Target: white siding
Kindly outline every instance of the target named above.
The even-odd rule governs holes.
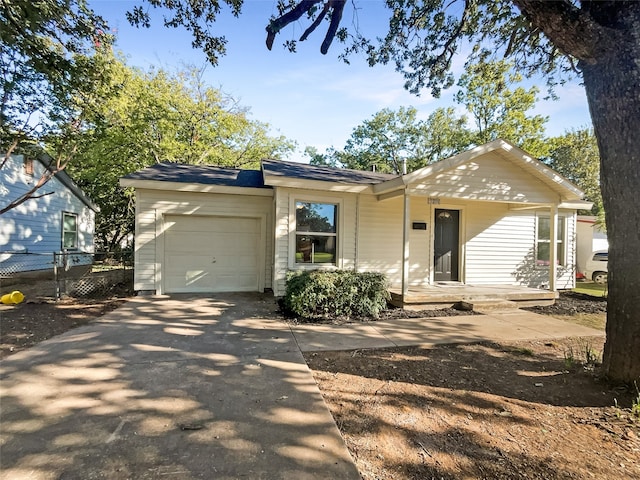
[[[549,209],[514,211],[509,210],[505,204],[470,203],[465,210],[466,226],[466,263],[465,281],[469,284],[510,284],[537,287],[549,284],[548,267],[536,266],[536,222],[537,215],[549,216]],[[566,257],[564,266],[558,266],[557,289],[573,288],[575,280],[575,214],[570,211],[560,211],[558,215],[565,218],[566,231],[565,252]]]
[[[39,198],[33,198],[0,216],[0,270],[17,271],[38,270],[52,268],[52,253],[62,251],[62,212],[77,214],[78,238],[78,252],[94,252],[95,213],[80,200],[63,184],[55,176],[49,182],[38,191],[38,195],[47,194]],[[34,172],[33,177],[24,173],[23,156],[12,156],[0,171],[0,205],[4,206],[28,191],[44,172],[44,167],[37,161],[33,162]]]
[[[528,173],[522,168],[511,163],[508,157],[502,157],[496,151],[467,162],[457,167],[437,174],[423,180],[412,188],[416,191],[436,197],[507,202],[542,203],[558,202],[558,195],[542,182]]]
[[[351,193],[328,192],[294,189],[278,187],[275,194],[275,257],[274,292],[277,297],[285,293],[286,275],[287,270],[305,268],[338,268],[351,269],[355,267],[356,247],[356,195]],[[303,201],[338,204],[338,243],[337,254],[338,258],[336,267],[323,267],[307,265],[296,265],[294,261],[295,239],[295,212],[292,207],[295,201]]]
[[[377,201],[376,197],[368,195],[361,195],[359,205],[359,217],[358,270],[369,272],[384,272],[394,286],[400,285],[402,280],[402,262],[403,200],[401,196],[383,201]]]
[[[162,271],[164,259],[163,219],[167,215],[202,215],[228,217],[259,218],[264,229],[260,237],[264,239],[263,249],[264,288],[272,288],[273,242],[274,234],[273,229],[272,198],[265,196],[180,192],[140,189],[136,189],[136,229],[135,252],[135,272],[134,289],[139,290],[149,290],[163,293]]]

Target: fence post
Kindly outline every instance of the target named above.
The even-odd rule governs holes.
[[[60,295],[59,280],[58,264],[57,253],[53,251],[53,262],[54,272],[55,294],[55,299],[58,300],[60,299]]]

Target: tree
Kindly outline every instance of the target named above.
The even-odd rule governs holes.
[[[320,50],[326,54],[334,38],[348,43],[343,56],[362,51],[370,64],[391,62],[405,75],[407,88],[414,93],[427,86],[435,94],[453,85],[452,60],[463,44],[472,44],[471,59],[492,54],[513,59],[516,70],[527,76],[536,73],[546,75],[549,86],[565,80],[569,74],[579,74],[583,79],[601,158],[601,183],[609,240],[609,299],[606,343],[603,358],[604,370],[613,380],[631,382],[640,378],[640,237],[640,209],[638,205],[640,151],[635,143],[640,124],[640,1],[568,0],[549,1],[529,0],[458,0],[448,1],[388,0],[386,4],[390,10],[388,32],[372,41],[340,25],[346,0],[294,0],[279,2],[279,16],[270,20],[267,26],[267,47],[271,48],[276,36],[282,29],[306,15],[309,23],[300,40],[306,39],[326,20],[327,29]],[[194,4],[186,0],[149,0],[150,5],[167,7],[175,12],[170,26],[185,25],[196,33],[195,38],[214,61],[221,50],[200,26],[214,20],[222,5],[218,0]],[[240,12],[242,0],[226,0],[235,15]],[[144,13],[140,8],[137,20],[144,22]],[[286,41],[285,46],[295,50],[295,42]]]
[[[465,106],[471,115],[476,127],[474,138],[474,144],[484,144],[499,138],[512,142],[538,158],[548,154],[548,147],[544,137],[544,128],[547,118],[540,115],[530,115],[526,114],[535,106],[538,90],[535,86],[527,90],[521,86],[510,88],[523,80],[519,73],[512,71],[512,64],[504,60],[498,61],[481,61],[468,64],[464,73],[457,83],[462,88],[457,93],[455,98],[457,102]]]
[[[604,213],[602,206],[602,197],[600,189],[600,158],[596,139],[591,128],[585,128],[570,131],[561,136],[548,139],[549,149],[549,155],[542,161],[574,183],[585,192],[586,199],[594,203],[592,210],[587,213],[598,216]]]
[[[377,172],[402,174],[405,164],[407,171],[412,171],[457,153],[467,148],[471,141],[471,134],[466,128],[466,116],[457,117],[453,108],[438,108],[425,120],[418,120],[415,107],[400,107],[397,111],[384,109],[374,114],[372,118],[355,127],[343,150],[328,149],[325,154],[321,154],[314,148],[307,148],[306,153],[310,158],[312,164],[336,166],[361,170],[371,170],[375,167]]]
[[[38,191],[59,171],[64,169],[74,153],[76,134],[82,122],[82,103],[87,94],[93,94],[103,79],[100,62],[94,54],[109,45],[112,39],[108,34],[105,22],[86,7],[84,0],[75,1],[43,0],[35,2],[23,0],[0,0],[0,151],[3,155],[0,164],[1,169],[13,152],[33,157],[42,155],[42,146],[52,135],[62,140],[54,151],[48,151],[49,167],[28,192],[0,207],[0,214],[18,206],[29,199],[42,196]]]
[[[79,137],[75,161],[67,167],[80,187],[101,207],[96,222],[97,243],[102,249],[115,250],[133,230],[134,220],[133,191],[120,189],[118,182],[120,177],[160,161],[227,166],[238,168],[256,167],[262,158],[278,158],[294,149],[294,144],[281,136],[273,137],[268,134],[268,125],[249,119],[247,110],[242,108],[231,98],[203,83],[200,70],[192,68],[172,74],[161,70],[142,71],[128,66],[110,52],[104,52],[104,62],[111,84],[103,87],[110,95],[96,92],[98,102],[90,102],[86,109],[84,127]]]

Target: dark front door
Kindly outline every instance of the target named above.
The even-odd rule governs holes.
[[[435,209],[435,215],[434,238],[434,281],[459,281],[459,210]]]

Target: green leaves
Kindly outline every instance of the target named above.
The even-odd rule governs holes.
[[[103,248],[115,249],[120,239],[133,231],[133,205],[132,192],[119,189],[118,181],[121,176],[161,161],[170,161],[192,164],[207,164],[240,168],[255,168],[262,158],[279,158],[294,149],[294,143],[281,136],[271,136],[267,124],[250,119],[246,110],[238,106],[235,100],[203,83],[200,69],[192,68],[172,74],[162,70],[143,71],[129,67],[119,59],[105,54],[102,64],[110,82],[84,103],[86,108],[84,128],[75,160],[69,167],[69,171],[85,191],[102,209],[97,221],[97,233]]]
[[[532,87],[528,90],[518,85],[523,78],[512,70],[513,64],[503,60],[494,62],[484,61],[468,64],[458,83],[461,88],[455,96],[456,101],[465,106],[471,115],[475,128],[473,143],[483,144],[499,138],[512,142],[537,157],[545,156],[548,151],[548,145],[544,137],[544,128],[547,118],[540,115],[531,115],[527,113],[535,107],[538,91],[537,87]]]
[[[585,198],[595,204],[590,213],[594,215],[599,215],[603,214],[602,194],[600,188],[600,156],[596,139],[592,129],[587,128],[570,131],[561,136],[549,139],[549,153],[543,161],[576,185],[585,192]]]
[[[437,109],[425,120],[418,120],[415,107],[401,107],[397,110],[383,109],[355,128],[342,151],[330,150],[323,156],[316,151],[307,150],[307,155],[311,156],[312,163],[338,165],[348,168],[363,170],[375,169],[380,172],[401,174],[405,161],[409,172],[459,152],[467,147],[471,138],[465,126],[466,119],[455,115],[453,108]]]

